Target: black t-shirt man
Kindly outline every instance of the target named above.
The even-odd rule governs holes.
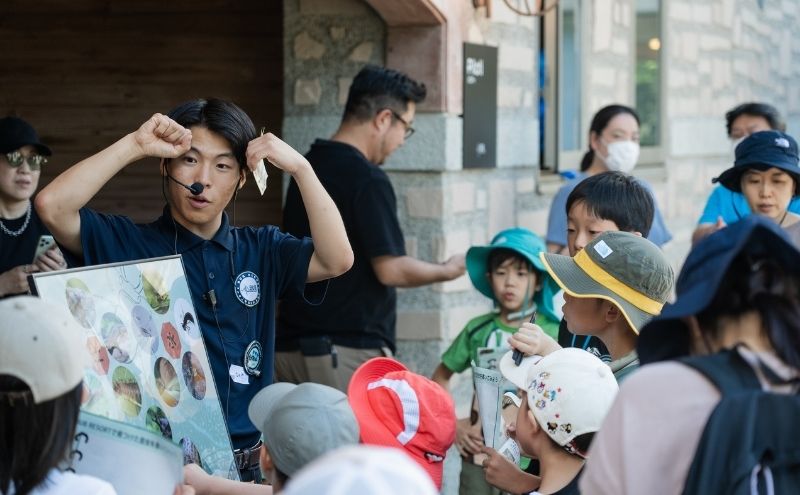
[[[330,281],[324,302],[316,306],[297,301],[285,301],[281,304],[276,331],[276,374],[278,380],[297,381],[309,380],[344,388],[346,383],[331,382],[325,378],[292,375],[291,371],[281,370],[281,358],[291,351],[307,357],[320,357],[334,368],[348,366],[345,348],[378,350],[386,347],[395,351],[396,290],[379,282],[371,263],[372,258],[385,255],[405,256],[405,243],[396,212],[396,196],[386,173],[367,159],[361,152],[351,145],[336,141],[317,139],[306,156],[321,182],[339,209],[354,253],[355,261],[350,271]],[[287,193],[283,219],[283,230],[300,238],[310,235],[309,223],[296,183],[291,181]]]

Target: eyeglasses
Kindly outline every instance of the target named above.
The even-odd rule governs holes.
[[[12,168],[18,168],[25,162],[27,162],[31,171],[40,171],[43,164],[47,163],[48,159],[44,156],[35,154],[26,157],[18,150],[5,154],[9,164]]]
[[[408,122],[400,115],[396,111],[389,109],[395,119],[399,120],[403,124],[405,128],[405,132],[404,139],[408,139],[415,133],[415,129],[411,126],[412,125]]]

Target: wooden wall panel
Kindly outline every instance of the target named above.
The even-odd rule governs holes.
[[[99,150],[136,128],[154,112],[165,113],[179,103],[192,98],[214,96],[232,100],[248,112],[257,127],[265,126],[279,135],[283,112],[283,65],[282,0],[197,0],[171,3],[160,0],[1,0],[0,5],[0,115],[15,114],[31,122],[55,153],[43,173],[40,188],[69,166]],[[137,221],[149,221],[159,214],[163,206],[157,160],[151,159],[129,166],[107,184],[90,205],[98,210],[128,215]],[[270,166],[270,185],[264,197],[260,197],[251,176],[237,199],[236,218],[238,225],[278,224],[280,220],[281,204],[280,171]]]

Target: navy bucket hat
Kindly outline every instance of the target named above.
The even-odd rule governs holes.
[[[735,149],[735,159],[734,166],[726,170],[718,177],[711,181],[715,183],[719,182],[727,188],[736,192],[741,192],[741,177],[747,171],[753,169],[763,171],[772,168],[778,168],[792,176],[796,185],[800,183],[800,158],[798,154],[798,144],[792,136],[779,131],[770,130],[753,133],[741,142]],[[800,188],[795,188],[795,195],[800,194]]]
[[[555,321],[560,319],[554,310],[553,297],[560,289],[557,284],[548,273],[538,254],[547,250],[543,239],[526,228],[511,228],[499,232],[492,240],[489,246],[473,246],[466,252],[466,268],[471,281],[474,287],[485,296],[493,300],[495,299],[491,285],[486,275],[489,270],[488,262],[491,251],[501,248],[512,250],[528,261],[538,273],[538,280],[541,284],[541,289],[534,295],[534,300],[540,313]]]
[[[773,221],[757,215],[751,215],[716,232],[699,242],[691,251],[685,261],[676,283],[677,300],[673,303],[665,305],[660,315],[644,326],[640,334],[637,346],[640,362],[644,364],[687,356],[690,350],[690,336],[688,327],[682,322],[683,318],[696,315],[706,309],[713,300],[731,264],[741,253],[757,257],[769,257],[785,270],[800,277],[800,253],[784,231]]]

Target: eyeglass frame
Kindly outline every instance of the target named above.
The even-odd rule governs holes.
[[[5,154],[8,163],[11,168],[16,169],[20,167],[26,162],[32,172],[40,171],[42,166],[48,162],[48,157],[38,154],[34,154],[27,156],[23,155],[19,150],[16,150]]]
[[[405,131],[404,139],[408,139],[416,132],[415,128],[398,113],[394,110],[390,108],[384,108],[390,111],[393,117],[399,121],[404,125]]]

